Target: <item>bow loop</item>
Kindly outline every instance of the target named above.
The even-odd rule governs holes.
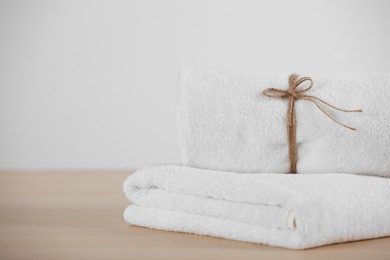
[[[304,77],[300,78],[300,79],[296,81],[296,85],[295,88],[296,88],[302,84],[307,81],[310,83],[308,87],[301,89],[295,91],[297,92],[301,92],[299,93],[305,92],[309,90],[313,87],[313,80],[309,77]]]
[[[285,98],[289,96],[289,92],[287,91],[274,88],[268,88],[263,91],[263,95],[268,96],[266,97],[279,98]]]
[[[311,89],[313,85],[313,81],[311,78],[307,77],[303,77],[299,79],[298,80],[298,76],[296,74],[292,74],[289,78],[289,85],[288,92],[290,96],[291,96],[295,99],[300,99],[303,93]],[[307,81],[310,83],[308,87],[299,89],[300,85]]]

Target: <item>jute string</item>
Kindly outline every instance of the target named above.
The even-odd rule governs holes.
[[[297,154],[296,131],[296,125],[295,100],[306,100],[312,102],[322,112],[329,118],[336,123],[342,126],[351,130],[355,131],[356,129],[350,126],[344,124],[338,121],[327,112],[320,105],[320,103],[329,107],[335,110],[343,112],[362,112],[362,109],[352,110],[342,109],[338,108],[319,98],[309,95],[304,94],[313,87],[313,81],[310,77],[306,77],[298,78],[297,74],[293,74],[289,76],[289,86],[287,90],[285,90],[274,88],[268,88],[263,91],[263,94],[268,97],[282,99],[289,99],[289,104],[287,114],[287,125],[288,143],[289,151],[290,169],[290,173],[297,173]],[[303,89],[297,89],[303,82],[308,82],[310,83],[308,87]]]

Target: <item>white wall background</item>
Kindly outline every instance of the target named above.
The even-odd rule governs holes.
[[[176,163],[180,161],[177,149],[175,111],[177,71],[183,68],[200,68],[223,71],[252,72],[352,72],[369,71],[390,72],[390,2],[370,0],[278,1],[215,0],[201,1],[170,0],[108,1],[65,1],[0,1],[0,169],[127,169],[155,163]]]

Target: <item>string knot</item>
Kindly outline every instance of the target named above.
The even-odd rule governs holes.
[[[350,126],[344,124],[338,121],[332,116],[327,112],[324,109],[319,103],[321,103],[335,110],[343,112],[362,112],[362,109],[353,110],[341,109],[336,107],[321,99],[314,96],[304,94],[308,91],[313,87],[313,80],[309,77],[304,77],[298,78],[297,74],[293,74],[289,76],[289,85],[287,90],[280,89],[274,88],[268,88],[263,91],[263,95],[272,98],[277,98],[282,99],[289,98],[288,119],[287,125],[288,135],[289,152],[290,164],[290,173],[296,173],[297,154],[296,139],[296,127],[295,104],[295,100],[306,100],[311,102],[323,113],[329,118],[336,123],[342,126],[351,130],[355,131],[356,129]],[[307,87],[299,88],[299,86],[306,82],[309,83]]]
[[[288,89],[289,96],[290,94],[293,98],[298,99],[298,95],[295,93],[294,89]]]

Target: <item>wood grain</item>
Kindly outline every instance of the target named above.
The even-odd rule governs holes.
[[[194,235],[160,231],[126,225],[123,219],[123,211],[128,203],[122,192],[122,183],[131,171],[68,171],[56,172],[46,171],[22,172],[2,171],[0,175],[0,259],[164,259],[296,259],[390,259],[390,238],[386,238],[333,245],[307,250],[297,251]]]

